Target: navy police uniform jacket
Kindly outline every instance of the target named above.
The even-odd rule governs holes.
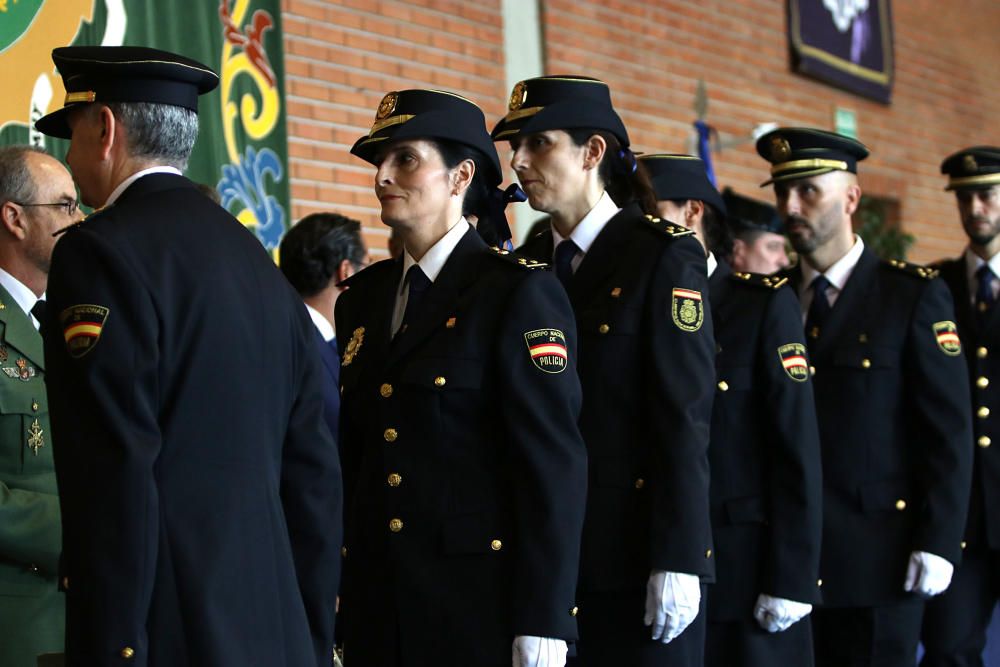
[[[708,503],[709,489],[708,444],[714,386],[715,347],[708,304],[705,253],[689,230],[644,215],[634,203],[611,218],[597,236],[569,283],[568,292],[580,334],[579,372],[584,395],[581,428],[589,456],[589,489],[581,565],[580,590],[590,592],[643,589],[651,569],[688,573],[710,578],[714,573]],[[551,261],[554,246],[550,229],[529,240],[520,250],[537,261]]]
[[[955,331],[954,312],[947,286],[934,278],[934,271],[894,260],[882,261],[866,247],[816,339],[808,338],[821,441],[824,484],[824,523],[820,574],[824,604],[831,607],[874,606],[898,602],[906,596],[903,589],[910,552],[926,551],[958,563],[967,508],[972,456],[967,372]],[[786,272],[796,290],[802,281],[799,267]]]
[[[786,279],[733,271],[721,260],[710,278],[710,300],[717,350],[717,389],[713,407],[710,451],[712,524],[716,554],[716,583],[709,588],[708,615],[712,621],[750,619],[759,593],[812,604],[820,602],[818,579],[822,525],[822,481],[819,437],[809,365],[798,302]]]
[[[551,272],[529,268],[528,260],[488,248],[471,227],[460,240],[404,330],[393,338],[391,323],[403,261],[382,261],[353,276],[336,304],[336,327],[342,360],[341,448],[349,501],[342,608],[345,663],[358,665],[459,666],[509,665],[513,637],[523,635],[575,639],[575,593],[586,490],[586,451],[578,429],[581,394],[575,367],[576,331],[566,295]]]
[[[956,322],[968,365],[973,411],[973,440],[975,447],[968,445],[973,453],[973,474],[966,537],[968,544],[1000,551],[1000,454],[996,445],[1000,445],[1000,430],[995,413],[1000,409],[1000,386],[997,382],[1000,371],[1000,308],[994,307],[981,324],[977,318],[970,295],[964,255],[956,259],[941,262],[938,266],[942,278],[948,286],[955,302]]]
[[[67,665],[263,665],[287,667],[330,664],[339,565],[341,492],[337,450],[325,424],[313,325],[302,303],[252,234],[180,175],[154,174],[138,178],[114,203],[68,231],[56,245],[48,287],[48,314],[44,332],[55,459],[63,520],[63,580],[67,587]]]

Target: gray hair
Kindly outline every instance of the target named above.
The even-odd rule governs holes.
[[[198,134],[198,122],[197,113],[186,108],[167,104],[111,102],[107,104],[118,121],[125,127],[129,150],[132,157],[145,159],[174,167],[182,171],[186,168]]]
[[[36,186],[31,177],[26,158],[30,154],[34,153],[48,155],[46,151],[34,146],[26,145],[11,145],[0,147],[0,204],[11,201],[22,203],[28,203],[34,198],[37,191]]]

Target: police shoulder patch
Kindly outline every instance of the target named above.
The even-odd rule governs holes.
[[[88,353],[97,345],[110,312],[109,308],[94,304],[79,304],[67,308],[60,313],[59,318],[62,325],[65,345],[70,356],[77,359],[82,357]]]
[[[950,356],[957,356],[961,354],[961,342],[957,332],[957,328],[955,323],[951,321],[941,321],[933,323],[932,327],[938,347],[941,351]]]
[[[658,217],[647,214],[644,219],[649,226],[672,237],[683,237],[695,234],[691,229],[678,225]]]
[[[769,276],[769,275],[745,272],[740,272],[734,271],[730,277],[738,283],[770,290],[776,290],[788,284],[788,278],[784,276],[778,275]]]
[[[687,332],[694,332],[700,329],[704,320],[704,304],[701,292],[684,288],[675,287],[672,291],[671,313],[673,321],[678,328]]]
[[[791,380],[798,382],[804,382],[810,377],[810,372],[805,345],[798,343],[790,343],[778,347],[777,352],[784,371]]]
[[[524,339],[528,349],[530,359],[535,367],[544,372],[552,374],[563,372],[567,366],[568,356],[565,336],[561,330],[546,328],[529,331],[524,333]]]
[[[513,265],[518,266],[524,269],[544,269],[550,266],[546,263],[537,261],[514,252],[495,246],[489,247],[490,255]]]
[[[903,272],[926,280],[930,280],[937,277],[939,273],[938,269],[910,263],[902,260],[891,259],[884,260],[886,265]]]

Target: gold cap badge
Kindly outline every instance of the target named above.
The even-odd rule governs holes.
[[[515,111],[521,108],[526,101],[527,91],[527,87],[524,81],[519,81],[514,87],[511,93],[508,106],[509,111]]]
[[[791,156],[791,148],[788,141],[781,137],[772,138],[771,154],[773,162],[784,162]]]
[[[974,155],[968,154],[963,157],[963,166],[966,172],[974,173],[978,171],[978,164],[976,160]]]
[[[382,99],[377,109],[376,120],[380,120],[384,119],[393,113],[396,107],[398,96],[397,92],[389,92]]]

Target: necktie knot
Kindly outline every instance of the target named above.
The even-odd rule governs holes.
[[[431,284],[430,280],[420,267],[419,265],[415,264],[408,270],[406,279],[408,286],[408,295],[403,317],[399,331],[396,333],[401,333],[405,331],[411,323],[419,309],[419,305],[425,293]]]
[[[554,257],[555,270],[557,277],[564,286],[568,286],[569,282],[573,275],[572,262],[580,248],[570,239],[565,239],[556,246]]]
[[[976,296],[977,308],[978,312],[982,314],[990,311],[995,304],[996,299],[993,287],[996,275],[988,264],[983,264],[976,272],[978,283]]]
[[[806,319],[806,333],[809,340],[815,340],[819,338],[822,327],[832,307],[827,296],[827,289],[833,285],[822,273],[815,277],[810,285],[813,291],[813,296]]]

